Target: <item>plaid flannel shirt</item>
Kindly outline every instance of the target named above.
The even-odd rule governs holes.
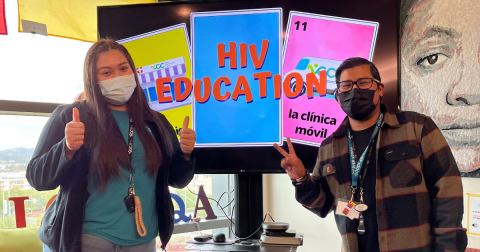
[[[462,228],[463,208],[463,190],[459,171],[450,149],[441,132],[431,118],[414,112],[392,111],[381,105],[384,112],[384,122],[378,137],[376,149],[376,204],[379,244],[380,251],[428,252],[435,251],[464,251],[467,244],[466,230]],[[347,119],[345,119],[339,128],[321,144],[313,174],[303,183],[296,186],[296,199],[305,207],[322,218],[332,211],[336,210],[337,199],[351,199],[351,171],[346,133]],[[342,236],[342,252],[359,252],[356,227],[348,217],[335,215],[336,224]]]

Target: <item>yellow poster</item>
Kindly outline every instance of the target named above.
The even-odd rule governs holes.
[[[181,101],[175,101],[173,83],[176,78],[185,77],[191,80],[191,69],[192,65],[191,60],[191,51],[186,26],[184,23],[117,41],[124,45],[131,55],[135,64],[139,80],[151,108],[165,115],[176,131],[177,135],[182,126],[186,116],[190,116],[189,127],[191,127],[192,101],[191,97]],[[158,103],[158,95],[156,85],[156,80],[165,77],[171,77],[171,83],[166,85],[170,85],[170,92],[164,93],[164,96],[172,96],[174,102],[162,103]],[[182,86],[181,93],[185,92],[185,86]]]

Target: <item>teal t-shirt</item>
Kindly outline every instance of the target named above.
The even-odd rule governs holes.
[[[135,213],[129,213],[124,202],[126,196],[130,185],[129,178],[130,174],[128,170],[119,165],[120,179],[111,177],[104,192],[101,192],[95,187],[93,178],[89,177],[87,189],[90,195],[86,204],[84,225],[83,226],[83,233],[94,235],[98,236],[118,245],[136,245],[150,241],[158,235],[158,226],[156,209],[155,186],[156,178],[149,175],[146,170],[146,164],[144,148],[135,130],[133,141],[133,146],[132,165],[135,171],[134,176],[134,187],[136,196],[138,196],[141,202],[143,220],[147,233],[145,237],[142,237],[138,234],[135,221]],[[129,119],[128,111],[123,111],[111,110],[114,117],[126,142],[128,141]]]

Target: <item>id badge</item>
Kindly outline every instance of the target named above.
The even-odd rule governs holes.
[[[359,217],[359,213],[356,209],[355,211],[355,205],[357,205],[357,203],[353,202],[349,202],[348,200],[342,199],[338,199],[337,201],[336,214],[338,215],[345,216],[351,219],[351,220],[360,218]]]

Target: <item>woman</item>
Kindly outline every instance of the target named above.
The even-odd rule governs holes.
[[[179,143],[174,130],[164,116],[150,109],[136,75],[133,61],[125,47],[112,40],[100,40],[91,47],[87,54],[84,66],[84,90],[86,99],[72,104],[59,106],[51,115],[39,139],[32,158],[27,167],[27,180],[36,190],[52,190],[60,186],[58,197],[45,214],[38,234],[40,239],[53,251],[116,251],[120,248],[124,251],[156,251],[155,238],[159,234],[163,250],[170,239],[173,229],[173,206],[168,189],[168,185],[179,188],[186,186],[193,177],[192,153],[195,141],[195,132],[188,128],[188,116],[185,120]]]

